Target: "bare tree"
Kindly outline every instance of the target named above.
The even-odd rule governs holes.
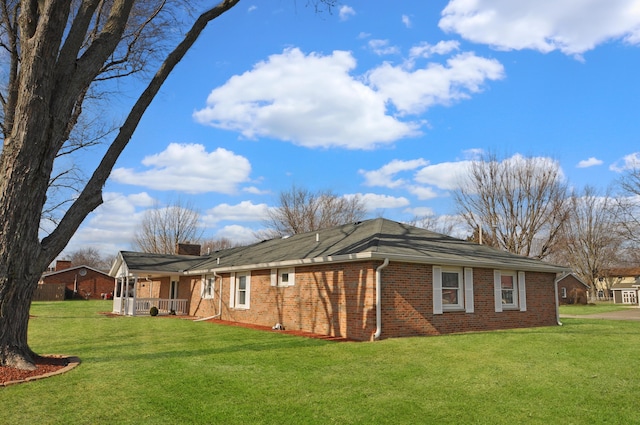
[[[314,192],[293,185],[290,190],[281,192],[279,196],[279,206],[270,210],[265,225],[267,229],[267,234],[271,237],[276,237],[301,233],[327,228],[361,220],[365,215],[365,207],[359,196],[347,197],[341,197],[328,190]]]
[[[460,214],[478,238],[483,235],[483,243],[490,243],[499,248],[513,253],[542,259],[552,252],[558,239],[559,232],[567,217],[567,188],[563,182],[559,167],[556,162],[542,158],[528,158],[517,156],[500,161],[493,155],[488,155],[480,160],[472,162],[468,177],[454,193],[454,199]]]
[[[80,266],[84,265],[99,270],[108,270],[113,262],[113,258],[103,256],[96,248],[90,247],[77,249],[64,257],[71,261],[72,266]]]
[[[409,225],[429,230],[434,232],[451,236],[455,235],[461,223],[456,217],[452,216],[424,215],[426,216],[417,216],[408,222]]]
[[[103,202],[102,189],[116,161],[128,143],[142,116],[168,77],[208,24],[238,4],[239,0],[221,0],[193,19],[183,12],[190,4],[179,0],[82,0],[0,0],[0,48],[3,53],[0,98],[3,145],[0,155],[0,313],[0,365],[32,370],[34,354],[27,342],[29,307],[40,275],[65,247],[86,216]],[[147,78],[147,84],[116,131],[109,135],[106,151],[84,185],[70,204],[57,203],[62,210],[56,216],[54,227],[41,239],[40,224],[52,179],[64,170],[54,172],[56,158],[73,143],[76,125],[85,112],[86,101],[105,93],[99,89],[102,82],[134,75]],[[168,25],[176,15],[192,20],[188,32],[178,41],[180,25]],[[156,59],[161,63],[152,77],[142,72]],[[334,0],[311,0],[312,4],[333,6]],[[175,40],[175,47],[168,47]]]
[[[245,245],[244,244],[232,241],[231,239],[224,237],[220,238],[212,238],[206,239],[201,242],[201,254],[204,255],[218,251],[222,250],[236,247]]]
[[[134,235],[133,244],[136,249],[142,252],[165,254],[176,254],[178,243],[199,243],[204,230],[199,224],[200,214],[191,204],[185,204],[180,200],[170,202],[166,207],[157,206],[146,211]]]
[[[595,292],[595,282],[599,279],[605,277],[605,271],[618,265],[618,261],[623,239],[620,226],[618,221],[617,202],[609,194],[601,195],[592,187],[587,186],[582,193],[573,193],[569,201],[569,213],[566,221],[560,233],[559,248],[551,258],[556,262],[569,265],[574,272],[586,283],[590,284]]]
[[[636,167],[627,171],[620,179],[618,183],[621,193],[618,199],[620,210],[620,222],[623,226],[626,232],[626,236],[631,243],[635,245],[640,244],[640,167]]]

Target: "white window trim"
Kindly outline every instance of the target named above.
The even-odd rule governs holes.
[[[442,306],[444,311],[460,311],[464,309],[464,299],[465,291],[463,273],[463,269],[459,268],[443,267],[442,269],[442,273],[453,273],[457,274],[458,278],[457,295],[458,304],[445,304],[444,301]],[[444,286],[441,288],[444,290]],[[449,289],[454,289],[452,288],[446,288]]]
[[[433,292],[433,313],[434,315],[443,313],[442,296],[442,268],[438,266],[433,266],[432,270]]]
[[[250,284],[251,272],[239,272],[237,273],[231,273],[230,280],[230,307],[237,309],[250,309]],[[246,277],[245,298],[245,303],[240,305],[237,301],[239,298],[239,287],[238,283],[239,281],[239,277]]]
[[[501,312],[505,310],[518,310],[523,312],[527,310],[526,301],[526,295],[525,272],[521,271],[517,272],[513,271],[506,271],[494,270],[494,296],[495,312]],[[502,275],[512,276],[515,287],[513,295],[514,303],[507,304],[503,304],[502,299],[502,288],[501,279]]]
[[[201,299],[214,299],[215,295],[215,276],[211,275],[206,275],[202,277],[201,284]],[[210,287],[210,291],[207,291],[207,287]]]
[[[561,298],[567,298],[567,289],[566,287],[562,287],[561,290]]]
[[[465,311],[467,313],[474,313],[474,299],[473,276],[473,268],[464,268],[464,289],[465,295],[464,293]]]
[[[287,287],[295,285],[295,268],[289,268],[275,269],[275,268],[271,270],[270,282],[271,286],[282,287]],[[288,274],[288,282],[286,283],[282,282],[283,274]]]
[[[458,268],[444,268],[441,266],[433,266],[432,272],[433,290],[433,314],[443,314],[444,311],[459,311],[463,310],[467,313],[474,313],[474,300],[473,277],[473,268],[467,268],[462,269]],[[460,304],[455,306],[449,305],[443,305],[442,298],[442,271],[454,271],[458,273],[462,282],[459,292]]]

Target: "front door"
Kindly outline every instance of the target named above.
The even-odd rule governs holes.
[[[171,301],[170,302],[170,307],[169,305],[170,310],[175,311],[176,309],[176,303],[172,300],[176,300],[178,297],[178,283],[180,283],[176,280],[171,280],[170,285],[169,297]]]
[[[622,291],[622,298],[623,304],[635,304],[637,303],[636,298],[636,292],[634,291]]]

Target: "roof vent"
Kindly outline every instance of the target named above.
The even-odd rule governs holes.
[[[320,238],[319,233],[316,233],[316,242],[319,242]]]

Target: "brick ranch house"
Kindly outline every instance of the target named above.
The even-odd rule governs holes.
[[[588,304],[588,292],[590,288],[583,280],[573,273],[567,273],[557,279],[558,297],[559,304]]]
[[[162,312],[169,310],[198,317],[270,326],[280,323],[287,329],[360,340],[554,325],[558,323],[556,276],[568,269],[384,219],[371,220],[215,252],[208,256],[162,255],[120,251],[109,274],[116,278],[114,314],[149,314],[149,307],[156,304]]]
[[[59,260],[55,262],[54,270],[43,274],[40,281],[41,285],[64,285],[66,289],[66,293],[65,298],[79,297],[87,299],[100,299],[105,298],[105,294],[109,294],[113,291],[114,283],[114,279],[107,273],[85,265],[76,266],[72,266],[71,261]]]

